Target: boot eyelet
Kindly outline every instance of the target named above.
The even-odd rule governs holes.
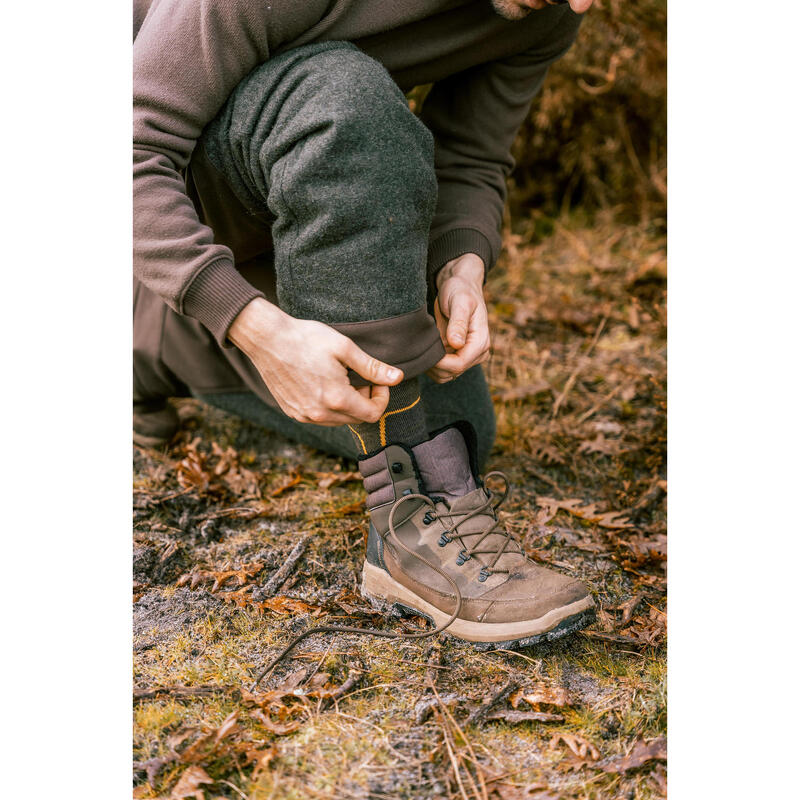
[[[446,531],[440,535],[438,542],[438,546],[442,547],[446,546],[451,540],[448,536]]]
[[[491,574],[486,567],[483,566],[477,579],[481,582],[485,582]]]
[[[429,511],[425,513],[422,521],[427,525],[431,524],[436,518],[432,512]]]
[[[391,468],[392,472],[396,474],[399,474],[403,472],[403,465],[399,462],[396,462],[392,463]]]
[[[467,554],[465,550],[462,549],[459,553],[455,563],[460,566],[464,564],[468,560],[472,557]]]

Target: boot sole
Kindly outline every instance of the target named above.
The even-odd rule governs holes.
[[[472,643],[479,649],[489,649],[523,647],[547,641],[553,641],[588,626],[595,620],[594,601],[590,595],[578,601],[553,610],[537,619],[502,623],[484,623],[456,618],[445,632],[455,637]],[[365,562],[362,574],[361,594],[375,609],[401,615],[416,614],[427,618],[436,626],[446,623],[450,615],[440,610],[395,580],[384,569]]]

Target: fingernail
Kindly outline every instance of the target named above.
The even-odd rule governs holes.
[[[400,372],[396,369],[391,368],[387,370],[387,373],[389,380],[395,380],[400,376]]]

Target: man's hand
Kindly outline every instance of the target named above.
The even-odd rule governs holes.
[[[435,319],[447,354],[435,365],[426,372],[436,382],[443,383],[455,378],[471,367],[487,360],[489,355],[490,341],[487,310],[483,296],[484,263],[476,254],[466,254],[447,263],[439,272],[436,280],[438,292],[434,308]]]
[[[389,386],[398,384],[403,378],[403,372],[368,355],[347,337],[323,323],[293,318],[263,298],[255,298],[238,314],[229,330],[228,338],[251,359],[274,398],[287,415],[299,421],[331,426],[367,422],[377,422],[388,404]],[[374,385],[357,389],[350,384],[346,370],[348,366]]]

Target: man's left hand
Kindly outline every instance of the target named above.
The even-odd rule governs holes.
[[[490,342],[487,310],[483,295],[484,265],[482,259],[475,254],[466,254],[447,263],[439,272],[436,279],[438,293],[434,308],[434,316],[447,354],[426,372],[436,383],[443,383],[454,379],[471,367],[487,360],[489,356]]]

